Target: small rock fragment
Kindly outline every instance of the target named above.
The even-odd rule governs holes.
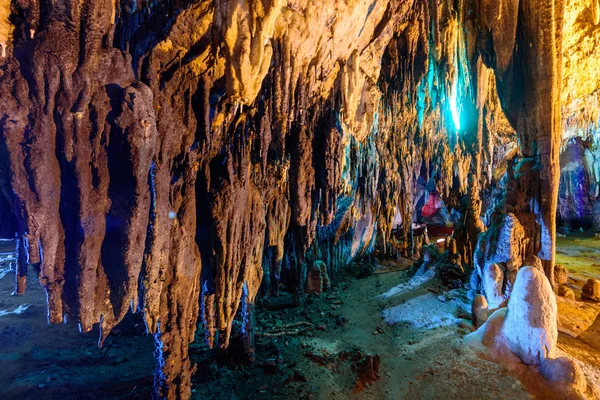
[[[566,298],[571,300],[575,300],[575,295],[572,289],[565,285],[562,285],[558,287],[558,295]]]
[[[571,359],[566,357],[561,357],[554,359],[547,359],[543,361],[540,367],[540,372],[546,379],[564,384],[570,386],[579,392],[583,394],[586,390],[587,385],[585,377],[578,363]]]
[[[289,374],[288,378],[286,380],[286,384],[288,384],[294,382],[307,382],[308,380],[304,374],[300,371],[298,370],[294,370],[293,372]]]
[[[475,327],[478,328],[486,322],[489,316],[489,312],[488,303],[486,299],[483,295],[477,295],[474,300],[472,304],[472,320]]]
[[[264,366],[267,367],[275,367],[276,365],[276,359],[274,358],[270,358],[266,360],[265,359]]]
[[[597,302],[600,302],[600,280],[596,279],[589,279],[583,287],[582,290],[582,298],[585,299]]]

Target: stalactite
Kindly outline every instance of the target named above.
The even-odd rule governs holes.
[[[0,2],[0,217],[8,218],[1,231],[19,239],[18,293],[23,291],[27,262],[39,265],[41,282],[48,295],[49,322],[78,322],[84,332],[99,326],[101,341],[128,311],[143,312],[148,330],[156,338],[156,394],[170,398],[190,398],[192,367],[187,346],[193,340],[199,313],[208,345],[227,348],[235,317],[240,314],[247,352],[252,353],[252,311],[262,281],[265,295],[276,295],[282,283],[301,303],[309,270],[319,261],[319,274],[334,277],[353,260],[378,248],[384,256],[414,256],[412,224],[419,213],[417,200],[435,190],[453,214],[456,245],[464,263],[473,264],[481,279],[493,251],[482,243],[506,225],[516,238],[514,257],[538,255],[551,279],[560,150],[576,139],[585,144],[590,191],[598,197],[600,169],[598,162],[598,90],[594,63],[582,62],[581,53],[598,58],[598,34],[585,43],[577,32],[561,32],[565,22],[581,24],[583,32],[596,32],[598,3],[591,2],[591,16],[561,0],[402,1],[334,0],[325,2],[279,1],[84,1],[46,4],[24,1]],[[509,279],[517,265],[496,267]]]
[[[11,0],[3,0],[0,4],[0,57],[4,58],[7,57],[8,48],[10,41],[12,35],[13,27],[9,19],[11,11],[10,8]]]

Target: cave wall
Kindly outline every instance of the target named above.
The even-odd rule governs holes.
[[[588,7],[587,2],[567,1],[565,12],[565,32],[563,42],[564,49],[563,66],[564,73],[562,98],[563,130],[561,145],[561,180],[559,197],[561,226],[567,229],[591,228],[597,233],[600,229],[599,169],[600,149],[599,110],[600,92],[598,88],[600,80],[597,70],[600,60],[600,38],[599,34],[600,18],[598,2],[591,2]]]
[[[318,260],[325,260],[331,277],[356,258],[377,248],[384,254],[414,254],[411,229],[418,178],[430,181],[462,218],[456,230],[462,258],[470,263],[485,221],[493,226],[497,212],[515,212],[529,228],[531,248],[543,261],[551,277],[559,174],[558,163],[563,113],[573,126],[583,126],[585,108],[571,105],[598,89],[593,85],[572,95],[566,109],[562,97],[563,70],[567,80],[587,72],[561,65],[562,49],[580,45],[583,39],[562,40],[564,2],[551,0],[494,2],[484,1],[273,1],[41,1],[17,0],[0,2],[0,171],[2,234],[17,234],[48,295],[49,323],[77,322],[85,332],[98,325],[101,341],[128,311],[142,312],[157,344],[156,392],[162,397],[189,398],[192,369],[187,350],[200,318],[208,344],[227,349],[236,315],[252,312],[256,297],[276,293],[283,284],[301,304],[309,268]],[[573,15],[588,15],[589,5],[577,3]],[[395,222],[401,221],[402,242],[392,235]],[[18,265],[22,289],[27,265]],[[527,169],[532,159],[545,170]],[[597,20],[589,26],[596,41]],[[518,160],[519,178],[512,173]]]

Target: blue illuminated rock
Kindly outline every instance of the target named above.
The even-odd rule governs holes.
[[[531,267],[525,267],[519,270],[508,306],[507,314],[501,331],[508,347],[514,353],[526,364],[540,365],[546,358],[553,358],[556,351],[557,335],[557,308],[556,299],[549,281],[542,272]]]

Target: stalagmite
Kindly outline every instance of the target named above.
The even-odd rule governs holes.
[[[539,271],[530,267],[525,267],[520,270],[516,280],[512,295],[508,303],[508,309],[502,330],[502,335],[506,338],[508,347],[519,356],[522,361],[527,364],[540,364],[546,359],[554,357],[556,351],[557,331],[556,321],[557,315],[556,301],[547,278]]]

